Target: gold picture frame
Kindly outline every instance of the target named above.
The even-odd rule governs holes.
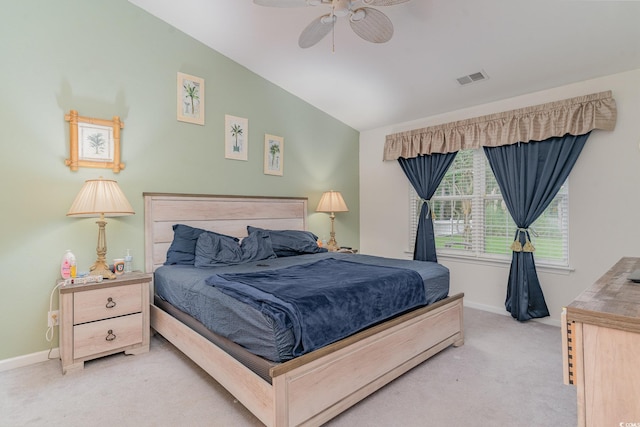
[[[177,120],[180,121],[202,125],[205,125],[205,83],[203,78],[198,77],[179,72],[177,74]]]
[[[264,174],[281,176],[283,175],[284,147],[284,142],[282,137],[273,135],[265,134],[264,151]]]
[[[64,118],[69,122],[70,140],[70,157],[65,160],[65,165],[69,167],[71,171],[77,171],[79,167],[104,168],[111,169],[115,174],[126,167],[121,161],[121,150],[120,146],[121,130],[125,126],[118,116],[114,116],[112,120],[94,118],[79,116],[77,110],[71,110]]]

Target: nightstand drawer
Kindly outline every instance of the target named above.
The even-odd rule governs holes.
[[[142,313],[138,313],[130,315],[74,326],[73,359],[79,359],[88,356],[125,347],[131,345],[142,343],[143,317]]]
[[[142,288],[140,284],[133,284],[131,285],[113,287],[75,293],[73,305],[74,305],[74,315],[73,324],[77,325],[82,323],[135,313],[142,311]]]

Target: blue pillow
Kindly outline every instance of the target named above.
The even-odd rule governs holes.
[[[250,236],[244,238],[241,243],[242,257],[243,262],[256,261],[267,259],[276,258],[276,255],[273,249],[270,236],[268,232],[262,230],[258,230],[248,235]]]
[[[213,267],[217,266],[238,264],[243,261],[243,254],[239,243],[239,239],[213,232],[205,231],[197,239],[195,250],[195,267]]]
[[[173,224],[174,238],[168,250],[165,265],[193,265],[195,260],[195,249],[197,240],[201,233],[205,232],[205,230],[188,226],[183,224]]]
[[[327,248],[322,248],[317,245],[318,237],[309,231],[289,230],[265,230],[257,227],[247,226],[247,230],[250,236],[253,232],[262,231],[269,233],[274,253],[279,257],[284,257],[305,254],[327,252]]]

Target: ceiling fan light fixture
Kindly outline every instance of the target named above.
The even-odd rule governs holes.
[[[355,22],[360,21],[365,18],[366,14],[365,10],[363,9],[358,9],[354,11],[350,17],[350,21],[352,22]]]
[[[325,25],[334,24],[337,19],[338,18],[334,15],[325,15],[320,18],[320,22]]]
[[[334,15],[338,17],[344,17],[351,13],[350,7],[351,1],[349,0],[333,0],[333,15]]]

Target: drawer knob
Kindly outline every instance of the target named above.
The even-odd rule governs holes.
[[[116,339],[116,335],[114,333],[113,335],[113,330],[109,329],[111,330],[108,330],[107,335],[105,339],[107,341],[112,341]]]
[[[108,297],[107,302],[105,306],[107,307],[105,308],[112,308],[116,306],[116,302],[114,301],[113,301],[112,297]]]

